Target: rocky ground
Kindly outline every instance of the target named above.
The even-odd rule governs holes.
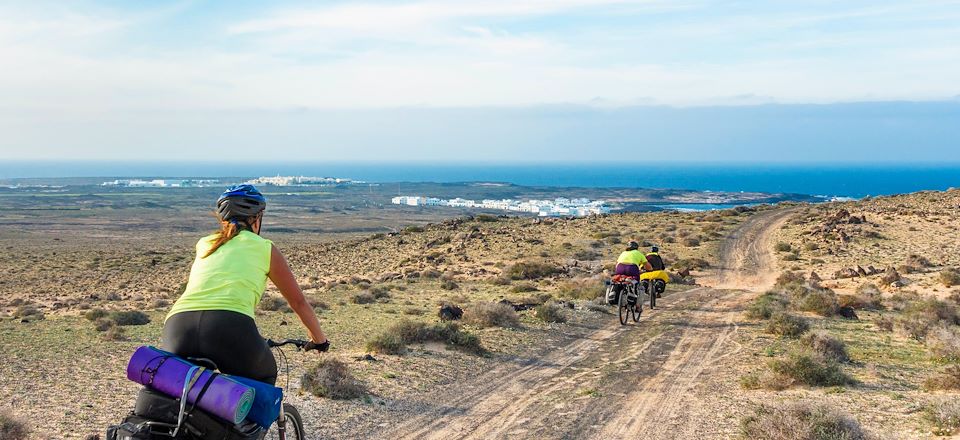
[[[870,198],[862,201],[805,206],[778,234],[779,258],[785,268],[812,273],[823,280],[823,285],[841,292],[849,292],[864,284],[874,284],[886,292],[909,291],[946,298],[960,280],[950,275],[960,264],[960,242],[956,239],[960,225],[960,189],[944,192],[927,192],[905,195]]]

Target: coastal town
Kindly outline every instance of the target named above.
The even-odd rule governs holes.
[[[114,187],[147,188],[192,188],[216,186],[232,183],[214,179],[154,179],[150,180],[134,179],[116,179],[112,181],[103,182],[101,186]],[[245,182],[253,185],[276,186],[332,186],[361,183],[350,179],[329,177],[285,176],[276,175],[259,177]]]
[[[556,198],[552,200],[516,200],[512,199],[488,200],[477,201],[468,199],[456,198],[450,200],[431,197],[415,196],[398,196],[392,198],[391,203],[396,205],[415,206],[468,208],[485,209],[515,212],[531,213],[540,216],[549,216],[558,217],[573,216],[580,217],[610,213],[611,209],[604,201],[600,200],[593,201],[585,198],[572,199],[564,198]]]

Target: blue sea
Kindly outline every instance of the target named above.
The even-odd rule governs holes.
[[[298,175],[340,177],[372,182],[501,182],[530,186],[657,188],[744,192],[790,193],[832,197],[860,197],[960,187],[960,164],[866,165],[826,165],[662,163],[525,163],[515,164],[493,163],[396,163],[264,162],[233,163],[189,162],[5,162],[0,163],[0,179],[40,177],[253,177],[267,175]]]

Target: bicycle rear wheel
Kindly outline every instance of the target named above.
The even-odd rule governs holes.
[[[302,418],[297,409],[292,405],[284,403],[283,408],[286,423],[285,426],[285,436],[286,440],[305,440],[306,438]],[[275,422],[262,438],[265,440],[280,440],[280,435],[278,430],[278,426]]]
[[[620,290],[619,297],[619,318],[621,325],[626,325],[629,318],[628,316],[630,313],[629,309],[630,307],[627,296],[629,295],[626,288]]]
[[[636,307],[631,308],[631,313],[633,321],[634,323],[639,322],[640,317],[642,313],[642,302],[638,296]]]

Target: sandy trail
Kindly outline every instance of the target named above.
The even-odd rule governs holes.
[[[429,409],[407,417],[395,424],[380,425],[377,437],[412,439],[491,438],[655,438],[716,438],[725,436],[717,430],[722,412],[698,407],[702,401],[696,389],[705,372],[725,357],[739,353],[740,347],[732,337],[737,330],[736,319],[746,298],[752,296],[744,291],[701,287],[664,296],[657,310],[645,310],[640,323],[621,327],[613,315],[608,325],[537,358],[505,363],[453,391],[431,396]],[[758,288],[772,279],[774,261],[770,239],[772,233],[791,213],[786,211],[774,211],[756,215],[739,228],[722,246],[723,258],[716,285]],[[359,430],[351,436],[363,436]]]

